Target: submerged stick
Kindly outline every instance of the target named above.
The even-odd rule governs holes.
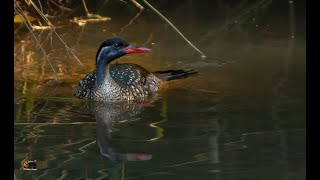
[[[206,55],[191,43],[177,28],[165,17],[156,9],[150,4],[146,1],[148,0],[141,0],[154,11],[163,19],[179,34],[189,45],[199,53],[200,53],[202,58],[206,58]]]
[[[134,5],[140,9],[140,10],[135,16],[135,17],[131,19],[129,23],[123,27],[121,29],[120,33],[122,33],[125,29],[131,25],[132,25],[133,22],[141,15],[144,10],[144,7],[142,6],[137,2],[135,1],[137,0],[129,0],[134,4],[136,4]]]

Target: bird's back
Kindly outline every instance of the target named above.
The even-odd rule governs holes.
[[[145,85],[147,78],[147,77],[153,75],[144,68],[136,64],[132,64],[126,63],[124,64],[113,64],[109,66],[109,72],[111,77],[119,86],[123,87],[127,87],[133,85]]]
[[[121,93],[124,98],[128,100],[137,99],[142,99],[150,96],[157,92],[159,88],[160,80],[155,76],[144,68],[136,64],[126,63],[122,64],[113,64],[109,66],[109,73],[111,78],[119,87]]]
[[[75,88],[74,95],[80,98],[97,100],[100,101],[126,101],[143,100],[152,96],[156,93],[159,89],[160,80],[155,76],[144,68],[138,65],[129,63],[119,64],[117,63],[106,66],[107,69],[104,82],[98,87],[96,85],[96,71],[91,72],[82,79]]]

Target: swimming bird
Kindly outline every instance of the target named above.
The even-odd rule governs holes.
[[[161,84],[164,82],[177,79],[185,78],[191,75],[197,74],[197,72],[192,70],[177,70],[157,71],[152,73],[139,65],[130,63],[110,63],[113,61],[127,54],[142,53],[146,53],[151,51],[151,49],[134,45],[130,45],[124,40],[120,38],[111,38],[103,42],[98,49],[96,56],[96,69],[88,74],[75,86],[74,95],[79,98],[105,102],[118,102],[139,101],[143,101],[155,96],[160,89]]]

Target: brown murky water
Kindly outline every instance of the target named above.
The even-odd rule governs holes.
[[[203,59],[161,20],[153,21],[147,19],[153,13],[147,12],[145,16],[122,33],[119,33],[121,27],[129,21],[115,18],[108,22],[98,23],[90,23],[82,27],[75,24],[56,29],[68,46],[72,47],[83,66],[71,55],[69,56],[60,40],[54,35],[51,43],[50,31],[36,31],[35,35],[42,42],[45,50],[58,75],[60,82],[55,80],[55,75],[32,36],[25,32],[15,43],[15,153],[15,176],[19,179],[245,179],[305,179],[305,36],[298,34],[295,39],[287,38],[288,34],[274,30],[267,33],[254,34],[246,30],[240,30],[235,33],[217,33],[217,37],[209,36],[204,38],[203,33],[210,28],[210,19],[199,22],[191,19],[186,23],[180,20],[177,23],[181,29],[185,29],[187,37],[209,57]],[[125,56],[117,62],[132,62],[140,65],[151,71],[171,69],[196,69],[200,75],[181,80],[170,82],[160,94],[158,99],[150,105],[139,105],[121,106],[110,104],[99,104],[80,101],[72,96],[73,87],[85,74],[94,69],[94,59],[97,48],[106,38],[120,36],[132,43],[142,45],[153,49],[153,53]],[[37,160],[37,171],[23,171],[21,163],[27,160]]]

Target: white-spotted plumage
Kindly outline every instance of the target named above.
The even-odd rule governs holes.
[[[96,85],[95,81],[96,77],[96,71],[91,72],[85,77],[81,80],[75,88],[74,95],[80,98],[89,99],[99,101],[111,102],[118,101],[133,101],[138,100],[142,101],[148,98],[158,92],[161,80],[157,78],[157,77],[140,66],[135,64],[129,64],[114,64],[106,66],[105,77],[104,81],[100,85]],[[122,70],[127,69],[124,71]]]

